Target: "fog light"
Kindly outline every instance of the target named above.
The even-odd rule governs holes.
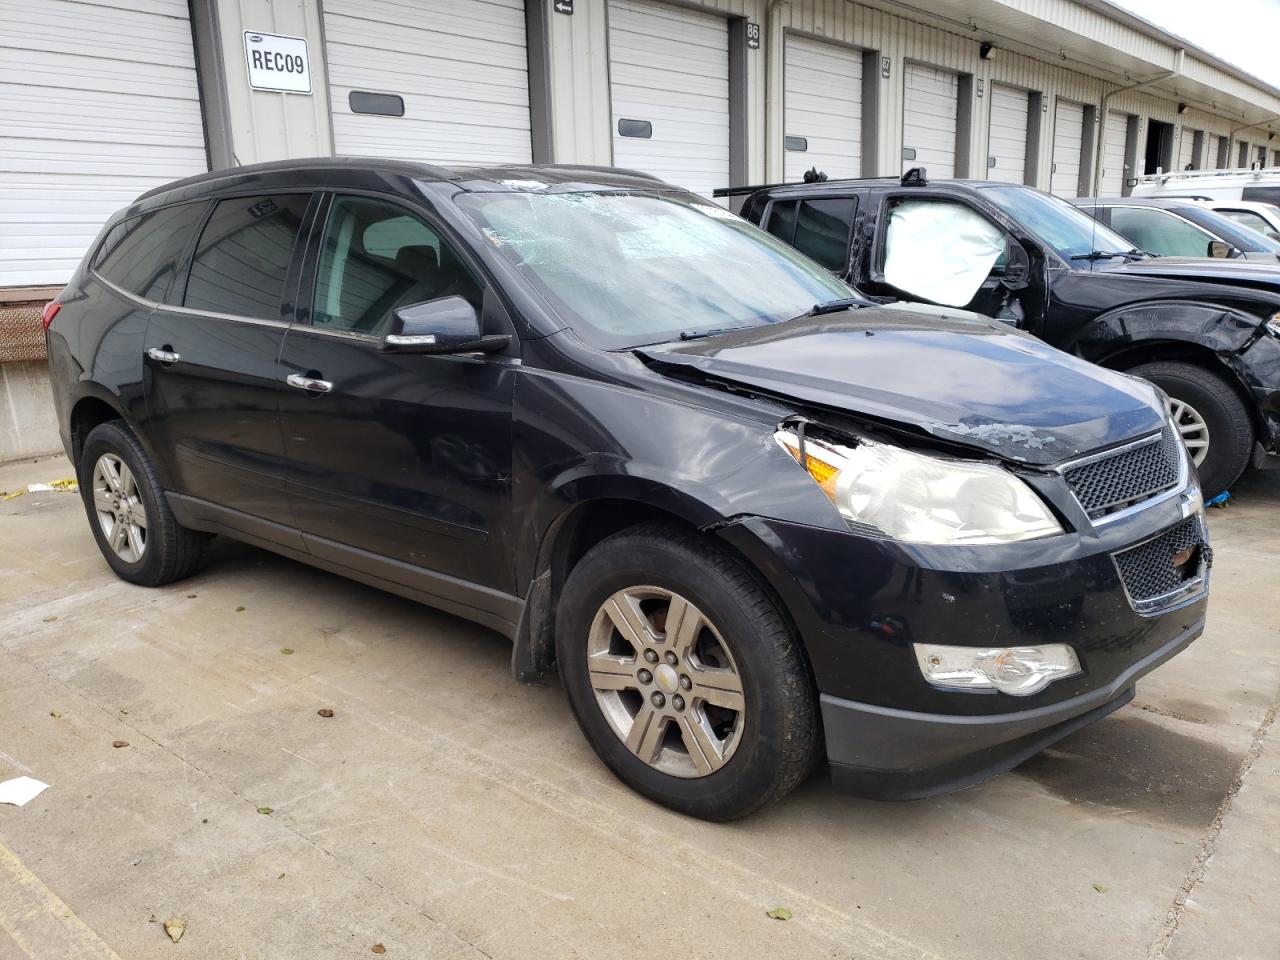
[[[1072,647],[1066,644],[1001,648],[987,648],[924,644],[913,644],[918,663],[925,678],[931,683],[939,686],[971,690],[993,689],[1016,696],[1027,696],[1040,691],[1053,681],[1082,672],[1078,659]]]

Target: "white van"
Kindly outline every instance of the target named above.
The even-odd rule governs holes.
[[[1251,201],[1280,205],[1280,167],[1269,168],[1199,171],[1181,171],[1160,173],[1138,177],[1132,190],[1134,196],[1194,198],[1211,201]]]

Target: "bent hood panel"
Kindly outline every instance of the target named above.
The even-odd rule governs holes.
[[[656,365],[681,368],[771,394],[901,424],[1011,460],[1043,466],[1153,432],[1164,426],[1165,416],[1155,390],[1140,381],[1096,367],[1053,348],[1035,338],[993,322],[968,321],[876,308],[863,308],[849,313],[756,327],[682,345],[658,345],[638,351]]]
[[[1280,260],[1270,254],[1268,259],[1222,259],[1179,257],[1160,257],[1103,267],[1101,272],[1160,279],[1247,286],[1280,293]]]

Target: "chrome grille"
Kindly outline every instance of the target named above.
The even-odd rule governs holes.
[[[1212,554],[1206,538],[1200,515],[1185,518],[1176,526],[1154,538],[1129,549],[1114,554],[1114,560],[1128,595],[1136,607],[1178,592],[1196,579],[1212,563]],[[1173,555],[1192,546],[1196,548],[1187,564],[1180,570],[1172,564]]]
[[[1097,519],[1143,501],[1174,488],[1180,480],[1182,453],[1179,448],[1180,438],[1169,427],[1159,435],[1115,453],[1066,467],[1063,475],[1080,504],[1091,519]]]

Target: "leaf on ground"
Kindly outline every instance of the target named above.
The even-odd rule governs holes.
[[[172,918],[163,922],[164,930],[173,943],[177,943],[182,937],[185,932],[187,925],[186,919],[180,918]]]
[[[1095,882],[1091,885],[1095,891],[1099,893],[1105,893],[1108,891],[1108,887],[1104,884],[1100,882]]]
[[[320,717],[328,718],[332,718],[334,715],[334,711],[329,708],[320,708],[317,712]]]
[[[273,808],[266,806],[263,806],[256,808],[258,813],[264,815],[269,815],[273,813]]]
[[[124,740],[114,740],[111,745],[115,748],[123,748],[129,746],[129,742]]]
[[[197,598],[198,594],[190,594],[185,596],[188,599],[193,599]]]
[[[41,622],[47,623],[56,621],[59,618],[55,615],[51,615],[43,618]]]
[[[244,612],[247,608],[243,606],[238,606],[235,608],[235,612]]]
[[[385,946],[380,943],[375,943],[371,948],[371,952],[375,954],[384,954],[387,952]]]
[[[281,648],[279,652],[284,655],[293,655],[295,651],[291,648]]]
[[[78,490],[78,482],[73,478],[67,478],[53,481],[48,485],[57,490],[68,492],[73,492]]]
[[[62,713],[57,710],[50,711],[50,716],[55,719],[58,719],[62,717]]]
[[[788,920],[792,918],[792,914],[790,910],[784,907],[777,907],[767,912],[767,916],[772,919],[779,920]]]

